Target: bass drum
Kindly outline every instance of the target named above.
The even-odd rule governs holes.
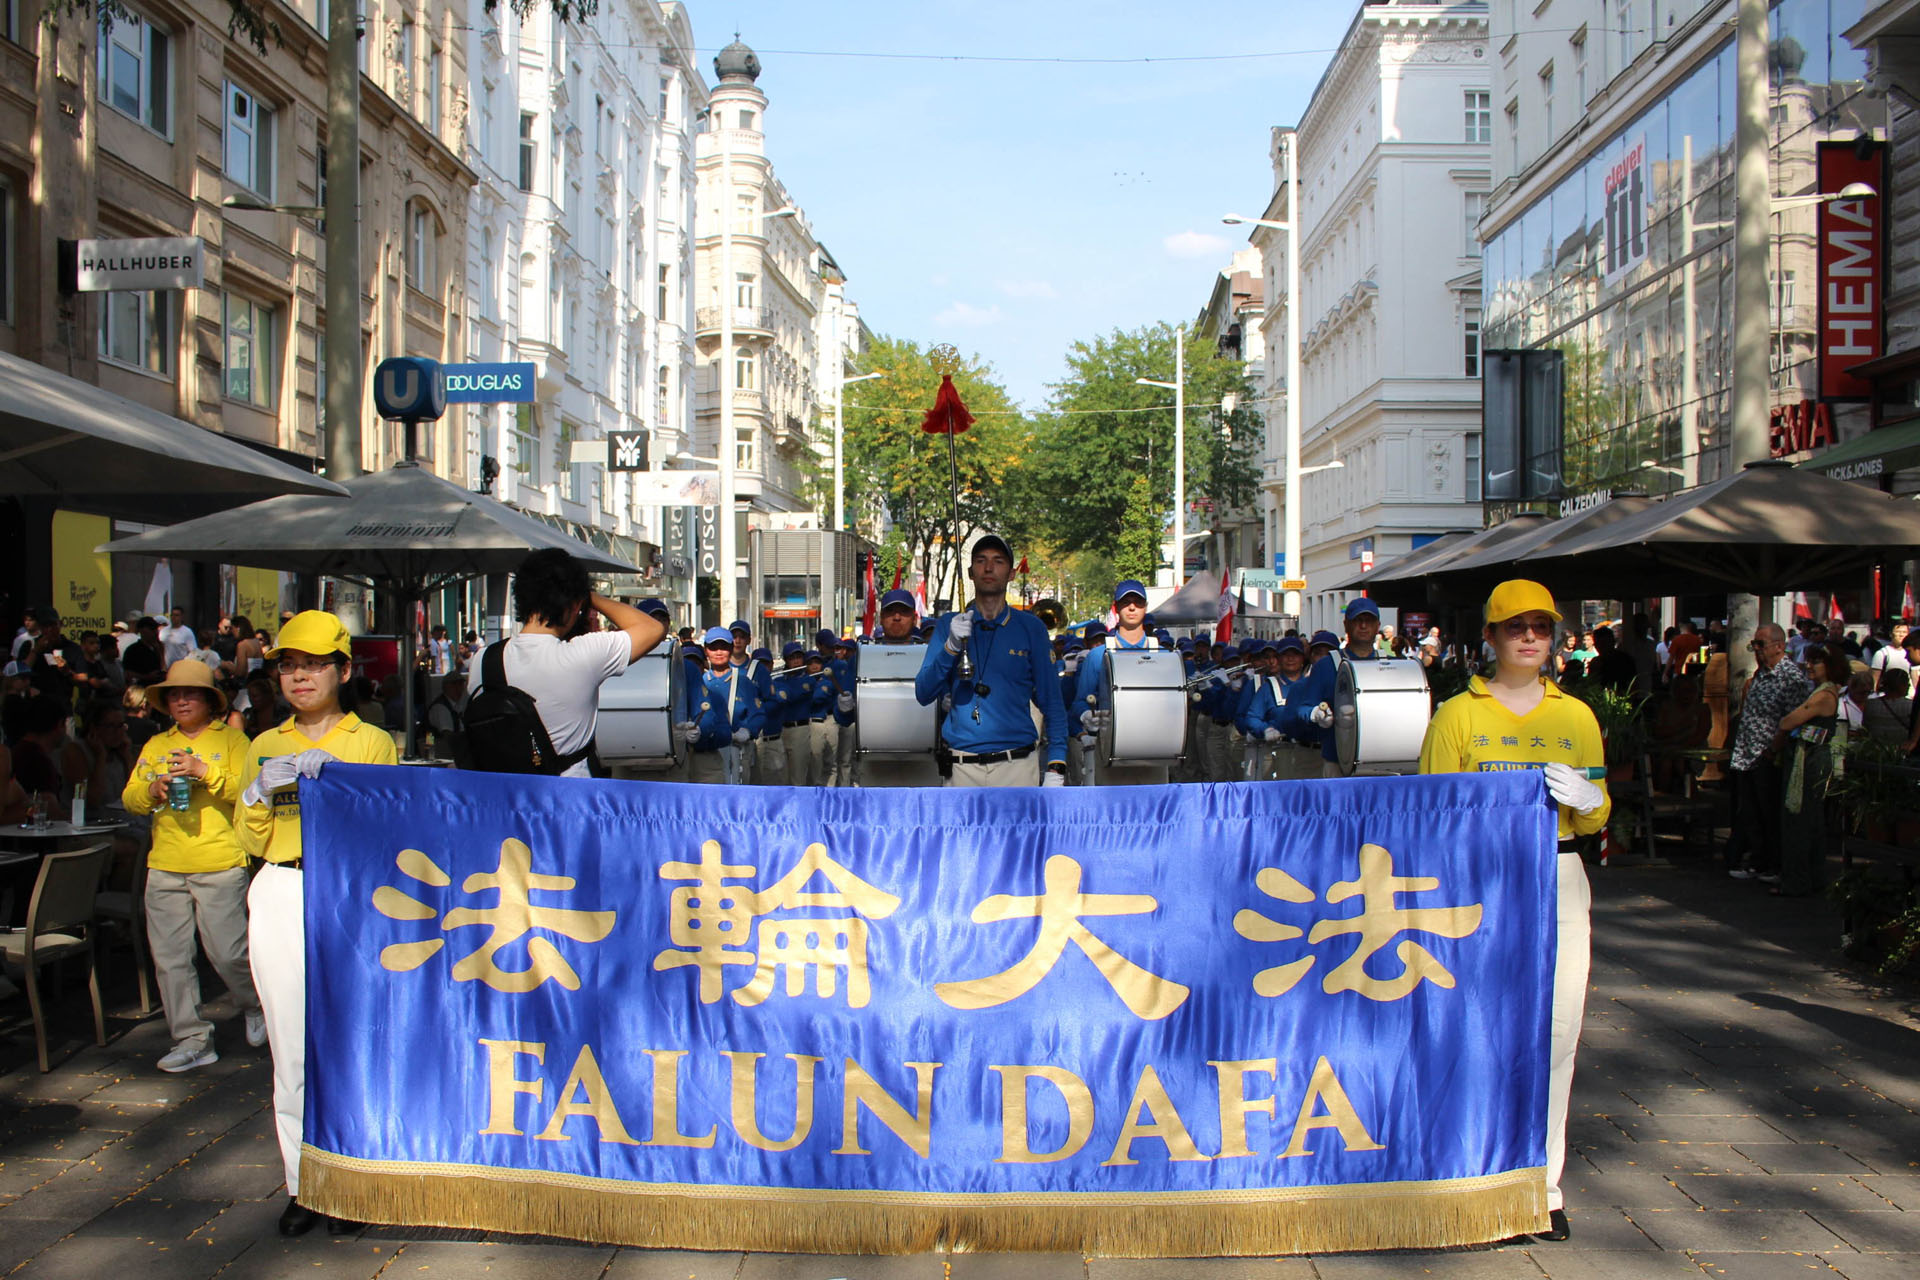
[[[915,694],[915,681],[928,651],[924,645],[873,644],[860,647],[856,683],[856,752],[865,755],[892,756],[931,756],[936,743],[937,706],[920,704]]]
[[[1099,733],[1098,748],[1102,764],[1109,766],[1146,765],[1173,766],[1185,759],[1189,704],[1183,658],[1177,649],[1132,649],[1107,648],[1101,674],[1101,706],[1110,712],[1109,724]]]
[[[1343,774],[1352,775],[1359,766],[1412,762],[1419,758],[1432,708],[1425,670],[1419,662],[1408,659],[1346,659],[1339,662],[1333,710],[1336,759]]]
[[[671,638],[629,665],[623,673],[601,685],[595,739],[601,760],[607,765],[678,764],[686,747],[680,734],[674,731],[675,710],[684,704],[684,663],[678,655],[679,643]]]

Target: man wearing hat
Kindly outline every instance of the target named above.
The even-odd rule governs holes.
[[[744,783],[741,750],[751,741],[751,727],[759,711],[759,694],[752,680],[733,662],[735,637],[729,629],[714,627],[705,632],[703,648],[707,665],[699,681],[687,687],[688,712],[680,729],[689,749],[688,782],[711,785]]]
[[[763,646],[752,650],[750,658],[762,675],[755,685],[761,694],[761,703],[756,712],[755,733],[755,771],[752,781],[763,786],[787,786],[787,762],[784,738],[786,705],[784,683],[775,678],[775,665],[771,651]]]
[[[836,728],[835,745],[834,785],[844,787],[856,786],[855,771],[856,719],[857,715],[856,694],[858,677],[859,643],[852,637],[839,637],[836,642],[836,661],[829,666],[837,672],[839,684],[831,717]]]
[[[771,673],[767,665],[756,660],[751,651],[751,628],[745,620],[735,620],[728,629],[732,637],[732,663],[754,684],[758,700],[749,729],[749,740],[739,748],[740,777],[743,782],[759,785],[768,785],[760,758],[763,738],[766,729],[765,718],[768,707],[772,700]]]
[[[1008,608],[1005,595],[1015,561],[1005,539],[990,533],[978,539],[972,548],[968,572],[976,593],[971,608],[939,619],[914,688],[921,705],[952,700],[940,734],[954,761],[949,786],[1066,786],[1067,717],[1050,659],[1050,644],[1045,626],[1029,612]],[[1039,705],[1045,738],[1037,745],[1031,709]]]
[[[1278,780],[1295,780],[1321,776],[1321,738],[1328,731],[1302,725],[1287,715],[1287,709],[1304,683],[1306,675],[1305,646],[1297,635],[1288,635],[1273,646],[1277,669],[1266,677],[1267,694],[1259,719],[1260,735],[1266,747],[1269,763],[1268,776]]]
[[[287,722],[256,737],[247,753],[236,817],[241,847],[264,862],[248,889],[250,959],[273,1057],[273,1112],[290,1200],[278,1222],[282,1235],[300,1235],[322,1222],[323,1216],[298,1203],[304,1106],[305,992],[304,907],[299,779],[315,777],[326,762],[395,765],[398,756],[392,736],[341,707],[339,693],[350,667],[350,641],[343,623],[331,613],[307,610],[288,619],[266,657],[277,662],[281,693],[293,712]],[[330,1232],[346,1225],[329,1223]]]
[[[244,733],[224,722],[228,701],[205,662],[184,658],[169,669],[166,680],[144,690],[148,705],[169,715],[174,725],[145,743],[120,799],[128,813],[152,816],[144,902],[147,933],[172,1047],[156,1064],[162,1072],[179,1073],[216,1062],[213,1025],[200,1014],[201,990],[196,962],[196,931],[212,967],[228,987],[243,1018],[247,1042],[255,1048],[267,1042],[267,1027],[251,971],[247,940],[248,857],[233,826],[250,744]],[[185,780],[184,804],[174,803],[169,791]]]
[[[935,787],[942,785],[937,762],[930,751],[916,756],[909,755],[863,756],[859,762],[858,786],[869,788]],[[901,588],[885,592],[880,601],[877,644],[893,646],[916,645],[924,643],[916,634],[916,601],[913,594]]]
[[[1331,730],[1339,662],[1351,660],[1368,660],[1392,655],[1376,649],[1375,642],[1380,632],[1380,608],[1370,599],[1363,595],[1349,602],[1344,609],[1346,644],[1316,660],[1296,699],[1291,699],[1281,728],[1286,735],[1304,741],[1316,730]],[[1321,733],[1322,777],[1344,776],[1337,761],[1335,738],[1330,731]],[[1324,634],[1330,639],[1330,633],[1316,633],[1312,640],[1316,649]]]
[[[1547,1124],[1546,1176],[1551,1227],[1540,1239],[1565,1240],[1569,1233],[1560,1182],[1565,1163],[1567,1121],[1575,1054],[1581,1029],[1590,963],[1590,891],[1576,841],[1606,829],[1611,805],[1605,787],[1591,776],[1604,773],[1604,747],[1593,711],[1541,673],[1555,643],[1555,625],[1561,617],[1548,590],[1536,582],[1515,579],[1496,586],[1485,606],[1485,636],[1496,656],[1489,675],[1471,677],[1467,690],[1442,704],[1431,719],[1421,751],[1421,773],[1470,772],[1540,769],[1558,815],[1557,947],[1554,972]]]
[[[786,757],[786,786],[809,786],[816,782],[811,732],[815,680],[808,670],[806,646],[800,641],[794,639],[783,646],[784,669],[775,678],[776,699],[781,702],[783,723],[782,739]]]
[[[1116,625],[1099,645],[1090,647],[1078,670],[1069,718],[1078,721],[1083,752],[1091,764],[1090,785],[1162,785],[1168,782],[1168,767],[1163,765],[1112,765],[1101,760],[1097,742],[1098,733],[1109,726],[1113,712],[1110,706],[1102,705],[1105,674],[1110,650],[1138,650],[1162,648],[1160,641],[1148,633],[1145,588],[1139,580],[1128,579],[1117,582],[1112,593]]]

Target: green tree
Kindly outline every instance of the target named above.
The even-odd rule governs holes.
[[[927,565],[931,596],[964,597],[964,578],[949,534],[955,519],[946,437],[922,432],[921,424],[936,395],[941,378],[918,343],[881,336],[859,361],[863,369],[883,376],[847,388],[843,452],[849,518],[855,529],[873,537],[882,512],[892,521],[900,552]],[[955,386],[977,422],[955,438],[955,461],[959,483],[959,546],[981,529],[1001,530],[1010,510],[1008,495],[1022,491],[1014,478],[1031,460],[1029,433],[1024,417],[984,362],[974,355],[954,375]]]
[[[1111,567],[1116,580],[1131,578],[1149,582],[1160,561],[1166,521],[1164,511],[1154,503],[1147,476],[1135,475]]]
[[[1173,498],[1174,415],[1170,390],[1138,384],[1137,378],[1171,381],[1175,373],[1175,327],[1162,323],[1076,342],[1067,355],[1067,376],[1054,386],[1048,411],[1036,419],[1032,468],[1025,485],[1045,499],[1032,507],[1037,536],[1055,545],[1121,558],[1118,548],[1133,503],[1136,478],[1146,481],[1148,508],[1168,512]],[[1257,488],[1256,450],[1262,424],[1243,365],[1201,344],[1186,350],[1186,479],[1188,504],[1209,498],[1218,512],[1249,504]],[[1236,402],[1231,414],[1222,407],[1229,394]]]

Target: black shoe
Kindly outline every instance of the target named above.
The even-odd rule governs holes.
[[[322,1220],[322,1215],[302,1205],[295,1199],[290,1199],[278,1220],[278,1231],[282,1237],[296,1237],[306,1234]]]
[[[338,1236],[354,1234],[360,1231],[365,1224],[326,1215],[326,1225],[327,1233],[331,1236]]]
[[[1535,1233],[1535,1239],[1551,1242],[1560,1242],[1569,1240],[1570,1230],[1567,1214],[1561,1209],[1552,1209],[1550,1213],[1550,1229],[1543,1233]]]

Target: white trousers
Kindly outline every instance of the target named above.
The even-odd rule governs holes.
[[[1272,746],[1271,751],[1273,766],[1271,775],[1279,780],[1313,779],[1321,777],[1323,761],[1318,747],[1294,745],[1284,742]]]
[[[1560,1184],[1566,1160],[1566,1138],[1575,1058],[1583,1022],[1591,961],[1591,892],[1583,861],[1577,853],[1561,853],[1558,858],[1557,916],[1558,938],[1553,990],[1546,1146],[1546,1177],[1549,1209],[1564,1209],[1564,1199]]]
[[[249,947],[254,981],[266,1022],[273,1067],[273,1112],[289,1195],[298,1197],[304,1102],[305,1019],[304,892],[303,872],[268,863],[256,874],[249,892]]]
[[[174,1046],[213,1047],[214,1026],[200,1014],[201,988],[196,963],[196,925],[201,946],[213,968],[234,995],[235,1003],[244,1015],[260,1008],[248,960],[247,873],[243,866],[215,872],[185,873],[149,870],[145,894],[147,928],[162,1004]]]
[[[954,761],[952,774],[946,785],[950,787],[1028,787],[1040,785],[1042,755],[1037,751],[1024,758],[983,764]]]
[[[829,717],[811,724],[811,745],[813,754],[812,781],[814,785],[829,786],[838,785],[836,778],[837,752],[840,726]]]
[[[785,784],[791,786],[811,786],[815,780],[813,766],[815,757],[812,746],[812,727],[810,723],[803,722],[784,727],[781,741],[784,745],[786,757]]]

